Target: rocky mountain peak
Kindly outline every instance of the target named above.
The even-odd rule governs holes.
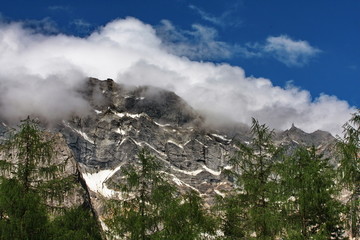
[[[201,116],[193,109],[186,102],[173,92],[167,91],[162,89],[149,86],[143,86],[139,87],[127,86],[115,83],[113,80],[109,79],[103,81],[93,78],[89,78],[86,89],[83,93],[86,98],[94,109],[100,111],[104,111],[107,107],[121,113],[125,112],[133,114],[143,113],[160,123],[168,124],[183,125],[196,121],[201,121]]]
[[[146,148],[163,164],[163,170],[167,175],[170,181],[181,189],[192,189],[200,193],[210,205],[215,196],[223,194],[222,190],[231,188],[231,183],[222,170],[227,168],[229,160],[237,150],[236,142],[250,142],[249,129],[242,125],[218,128],[214,126],[204,126],[203,117],[175,93],[161,89],[148,86],[132,87],[119,84],[110,79],[102,81],[94,78],[90,78],[81,93],[89,103],[92,109],[91,113],[85,117],[74,116],[71,120],[63,120],[57,130],[65,137],[67,146],[71,149],[86,190],[90,193],[91,203],[98,215],[102,214],[102,198],[116,198],[120,195],[114,184],[120,179],[121,167],[136,160],[139,149]],[[309,134],[293,125],[290,129],[278,133],[275,138],[276,142],[290,148],[299,145],[314,145],[323,151],[328,151],[329,142],[335,139],[328,133],[319,131]],[[0,135],[5,136],[6,128],[0,124]]]
[[[298,128],[293,124],[292,124],[291,128],[282,132],[278,133],[276,137],[277,141],[284,143],[285,142],[294,142],[297,144],[305,145],[306,146],[310,146],[315,145],[313,146],[317,147],[322,144],[332,142],[336,139],[329,133],[324,131],[318,130],[312,133],[307,133],[302,130]]]

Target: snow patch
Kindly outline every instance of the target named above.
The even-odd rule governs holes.
[[[164,153],[158,150],[154,147],[148,143],[147,142],[143,142],[143,143],[153,150],[160,155],[162,155],[162,156],[166,157],[168,156]]]
[[[169,140],[166,142],[171,143],[177,146],[182,149],[184,148],[183,145],[180,144],[172,140]]]
[[[147,117],[145,116],[148,116],[144,113],[137,114],[123,113],[122,113],[112,110],[111,109],[112,113],[121,118],[126,117],[135,118],[133,119],[138,119],[143,116]]]
[[[171,169],[177,172],[178,172],[188,175],[192,176],[196,176],[197,175],[203,171],[204,170],[200,169],[193,171],[188,171],[179,169],[173,166],[171,166]]]
[[[122,135],[126,135],[126,131],[122,129],[118,128],[114,131],[117,133]]]
[[[225,197],[226,195],[218,190],[215,189],[214,192],[218,195],[222,197]]]
[[[223,168],[223,169],[230,170],[233,168],[232,166],[228,165],[224,167]]]
[[[175,183],[176,184],[179,186],[182,186],[183,184],[183,182],[181,180],[174,176],[172,179]]]
[[[179,186],[185,186],[192,189],[197,192],[201,195],[201,192],[199,190],[192,186],[186,183],[178,178],[173,174],[171,174],[166,172],[162,172],[172,177],[172,180]]]
[[[102,112],[102,111],[94,109],[94,110],[96,114],[101,114]]]
[[[232,141],[224,136],[216,134],[209,134],[212,135],[214,137],[219,138],[224,141],[229,142],[230,142]]]
[[[127,139],[128,141],[128,137],[124,137],[126,138],[123,138],[119,144],[120,147]]]
[[[196,139],[194,140],[196,141],[201,144],[201,145],[206,146],[205,144]]]
[[[107,187],[105,182],[110,178],[118,171],[119,171],[122,165],[120,165],[114,169],[104,170],[94,173],[82,173],[83,178],[91,191],[101,194],[102,196],[110,198],[119,195],[119,192],[112,190]]]
[[[65,125],[66,126],[83,137],[85,140],[93,144],[95,143],[94,140],[91,139],[86,133],[76,129],[72,127],[68,124],[64,122],[63,122]]]
[[[221,171],[216,171],[211,169],[204,165],[202,166],[204,170],[205,168],[205,170],[213,175],[218,176],[221,174]]]
[[[161,124],[157,122],[154,121],[155,124],[161,127],[168,127],[172,125],[170,124]]]

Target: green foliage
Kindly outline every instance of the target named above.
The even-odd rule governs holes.
[[[241,199],[244,195],[239,195],[235,193],[229,193],[224,199],[220,199],[217,207],[222,213],[222,230],[224,234],[224,239],[237,240],[244,239],[246,235],[247,224],[246,218],[247,220],[246,202]]]
[[[254,239],[274,239],[279,230],[278,221],[278,214],[275,201],[277,192],[276,183],[276,175],[274,175],[273,167],[281,156],[282,151],[274,145],[272,141],[273,133],[264,125],[260,125],[254,118],[251,132],[253,137],[252,141],[249,145],[243,144],[238,145],[239,149],[230,161],[232,169],[227,172],[234,180],[235,188],[234,192],[224,199],[223,205],[224,209],[223,229],[225,236],[229,239]]]
[[[66,210],[64,214],[57,217],[52,221],[50,226],[51,228],[51,239],[56,240],[85,240],[83,239],[90,240],[98,240],[102,239],[99,230],[98,224],[95,218],[89,210],[82,207]]]
[[[338,168],[339,177],[339,181],[346,191],[348,191],[350,196],[347,203],[346,202],[347,209],[346,213],[348,225],[351,231],[351,234],[353,238],[360,237],[360,109],[358,112],[353,115],[349,122],[344,125],[344,135],[343,139],[339,139],[338,144],[338,148],[340,155],[340,160]]]
[[[40,197],[36,193],[27,191],[25,187],[18,180],[12,179],[2,179],[0,186],[0,239],[6,240],[10,239],[23,240],[28,240],[35,239],[39,240],[43,239],[47,239],[48,233],[47,224],[48,220],[46,211],[44,207],[41,203]]]
[[[161,173],[157,172],[161,165],[151,156],[147,150],[143,149],[138,155],[139,162],[139,169],[137,165],[130,165],[122,171],[125,177],[124,184],[119,185],[124,201],[113,200],[109,208],[113,217],[106,222],[110,228],[111,232],[111,235],[116,235],[123,238],[134,239],[148,239],[153,233],[158,231],[159,216],[161,207],[165,204],[167,204],[167,197],[171,196],[174,191],[173,187],[165,181]]]
[[[165,206],[161,215],[163,220],[162,223],[163,227],[161,231],[157,235],[154,239],[162,239],[187,240],[204,239],[206,238],[205,234],[211,235],[215,235],[215,230],[216,224],[215,219],[210,216],[203,208],[203,203],[201,198],[198,193],[194,191],[190,191],[184,195],[173,199],[170,203]]]
[[[175,187],[168,182],[166,177],[163,172],[160,172],[161,166],[157,160],[146,149],[142,149],[138,155],[139,165],[133,164],[123,169],[122,172],[124,177],[123,182],[119,187],[122,192],[122,196],[123,200],[112,200],[108,207],[109,218],[105,221],[110,230],[108,236],[123,239],[139,239],[143,240],[148,239],[200,239],[202,233],[212,232],[212,224],[202,207],[202,202],[199,196],[194,192],[189,193],[183,197],[180,196]]]
[[[44,133],[38,129],[36,122],[28,118],[20,126],[20,130],[15,134],[4,144],[1,147],[4,159],[0,160],[0,171],[3,175],[0,179],[0,240],[19,239],[17,240],[78,239],[100,239],[99,232],[95,229],[98,225],[92,216],[84,210],[78,209],[67,211],[62,215],[57,216],[54,221],[50,221],[48,217],[49,208],[48,201],[53,200],[61,201],[65,196],[66,192],[70,191],[73,187],[75,180],[73,176],[61,178],[59,173],[63,170],[66,163],[62,163],[57,165],[52,164],[51,160],[55,156],[54,143],[52,139],[48,140],[44,137]]]
[[[45,198],[48,197],[51,199],[61,200],[66,190],[70,190],[75,180],[74,178],[61,178],[60,174],[64,169],[66,162],[55,164],[50,161],[57,155],[57,153],[54,148],[54,139],[49,139],[38,127],[37,122],[29,118],[21,122],[19,131],[17,132],[0,147],[4,154],[5,159],[1,159],[0,164],[0,171],[3,175],[11,177],[18,180],[24,187],[26,191],[36,191]]]
[[[342,239],[343,232],[342,225],[340,220],[341,204],[335,197],[337,193],[335,186],[335,172],[332,166],[329,165],[328,160],[317,154],[315,148],[308,149],[299,147],[293,155],[285,159],[279,166],[278,171],[280,175],[281,183],[281,194],[283,221],[283,226],[285,229],[285,235],[290,239]]]

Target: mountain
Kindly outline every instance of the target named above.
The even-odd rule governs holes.
[[[212,204],[215,196],[224,194],[224,190],[231,188],[231,183],[222,170],[227,168],[228,161],[237,149],[236,143],[250,141],[249,129],[239,125],[217,126],[207,124],[202,116],[175,93],[149,86],[131,87],[118,84],[110,79],[102,81],[91,77],[84,88],[80,92],[89,103],[92,110],[86,117],[75,116],[69,120],[64,120],[51,131],[56,133],[62,141],[61,146],[64,152],[69,151],[68,156],[73,157],[72,168],[65,170],[70,174],[79,174],[79,182],[83,189],[83,202],[88,201],[101,219],[103,204],[103,199],[119,197],[119,193],[112,187],[121,179],[121,167],[128,163],[136,161],[137,154],[141,148],[147,147],[153,155],[162,162],[164,171],[172,182],[182,189],[190,188],[198,191],[208,204]],[[329,133],[318,131],[308,134],[294,126],[288,130],[276,133],[275,139],[277,144],[282,144],[290,150],[299,145],[313,145],[326,154],[331,151],[335,139]],[[3,123],[0,127],[0,140],[5,137],[8,129]],[[77,200],[68,200],[75,205],[81,203]]]

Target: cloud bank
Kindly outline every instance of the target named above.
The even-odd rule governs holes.
[[[48,36],[27,29],[20,23],[0,24],[0,114],[3,119],[17,119],[30,114],[36,114],[54,120],[67,117],[75,113],[80,114],[86,112],[88,105],[76,92],[84,82],[85,77],[89,76],[103,79],[112,78],[121,83],[140,85],[152,85],[173,91],[183,98],[193,107],[201,111],[211,118],[215,116],[217,120],[229,120],[248,124],[253,116],[275,128],[282,129],[289,128],[292,123],[308,132],[320,129],[329,131],[334,134],[340,133],[342,124],[348,120],[353,109],[346,102],[324,94],[313,100],[308,91],[291,86],[284,88],[273,86],[269,79],[248,77],[242,68],[225,64],[216,64],[209,62],[192,61],[185,57],[180,57],[169,49],[157,35],[153,27],[133,18],[113,20],[87,37],[82,38],[60,34]]]

